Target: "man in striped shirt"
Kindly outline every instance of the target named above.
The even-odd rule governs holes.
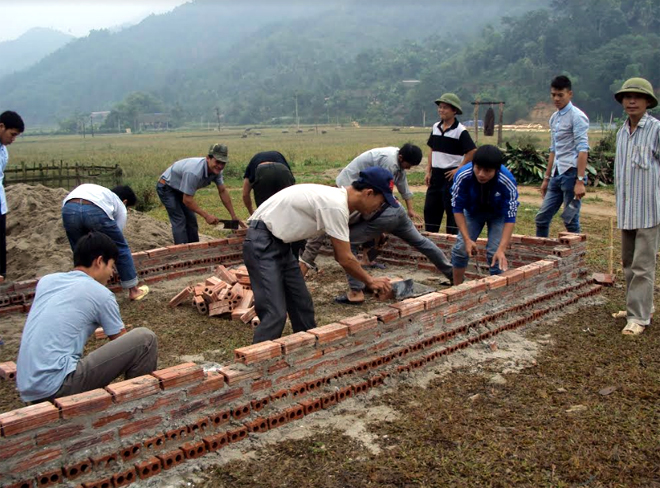
[[[616,100],[622,104],[628,118],[617,134],[615,164],[615,184],[618,228],[622,231],[622,255],[623,269],[626,282],[626,311],[617,312],[613,316],[627,319],[627,324],[621,332],[626,335],[638,335],[649,325],[653,311],[653,298],[655,278],[656,256],[660,242],[660,147],[660,121],[648,115],[647,110],[657,106],[658,102],[650,82],[641,78],[631,78],[624,83],[622,89],[615,94]]]

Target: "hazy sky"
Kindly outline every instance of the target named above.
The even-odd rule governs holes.
[[[136,23],[152,13],[164,13],[190,0],[5,0],[0,0],[0,41],[12,40],[34,27],[45,27],[55,29],[78,37],[87,35],[90,30],[113,27],[125,23]]]

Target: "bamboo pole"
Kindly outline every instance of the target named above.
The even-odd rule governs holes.
[[[608,271],[611,276],[613,273],[613,255],[614,249],[613,245],[614,227],[614,221],[613,217],[610,217],[610,243],[609,252],[610,250],[609,257],[609,267]]]

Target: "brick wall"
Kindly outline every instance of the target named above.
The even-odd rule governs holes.
[[[462,285],[382,307],[319,328],[235,350],[235,362],[215,371],[203,371],[197,364],[187,363],[97,390],[0,414],[0,485],[11,487],[46,486],[69,482],[86,488],[122,486],[138,479],[154,476],[179,464],[215,452],[230,444],[281,426],[377,387],[392,377],[405,374],[463,348],[524,325],[598,292],[601,287],[588,278],[584,262],[586,247],[584,236],[564,235],[559,240],[516,237],[515,247],[518,259],[530,262],[501,275],[468,282]],[[183,253],[194,251],[193,267],[221,262],[198,263],[201,253],[208,253],[208,260],[227,255],[223,264],[232,264],[236,241],[219,246],[153,250],[142,255],[141,270],[160,268],[153,276],[170,276],[172,264],[181,263]],[[408,250],[405,263],[411,263],[419,258]],[[400,244],[395,241],[387,252],[395,253]]]

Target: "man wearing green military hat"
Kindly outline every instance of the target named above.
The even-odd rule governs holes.
[[[425,200],[424,215],[426,231],[438,233],[445,213],[446,215],[446,233],[451,234],[457,234],[458,230],[454,217],[451,201],[451,191],[454,175],[460,167],[470,162],[475,151],[476,147],[466,128],[456,119],[456,115],[462,115],[461,102],[458,96],[452,93],[446,93],[434,102],[438,107],[438,113],[441,120],[433,125],[432,132],[427,143],[431,150],[428,157],[428,163],[425,179],[425,183],[428,187]]]
[[[159,179],[156,189],[160,199],[167,211],[172,227],[173,235],[175,244],[199,242],[197,219],[195,214],[199,214],[210,225],[216,224],[220,221],[216,216],[202,209],[194,198],[195,192],[213,182],[217,185],[219,196],[223,204],[229,213],[232,220],[238,220],[234,210],[230,195],[224,184],[223,171],[228,161],[228,150],[225,144],[212,144],[206,157],[196,157],[179,160],[166,169]],[[242,227],[246,225],[241,222]]]
[[[628,117],[617,134],[615,162],[615,179],[617,218],[617,225],[622,234],[622,259],[624,276],[626,281],[626,310],[612,314],[616,318],[625,318],[628,322],[622,331],[624,335],[640,335],[650,323],[654,308],[653,300],[657,251],[660,244],[660,152],[660,121],[648,115],[647,110],[657,107],[658,101],[650,82],[642,78],[631,78],[625,82],[620,90],[616,92],[615,99],[621,104]]]

